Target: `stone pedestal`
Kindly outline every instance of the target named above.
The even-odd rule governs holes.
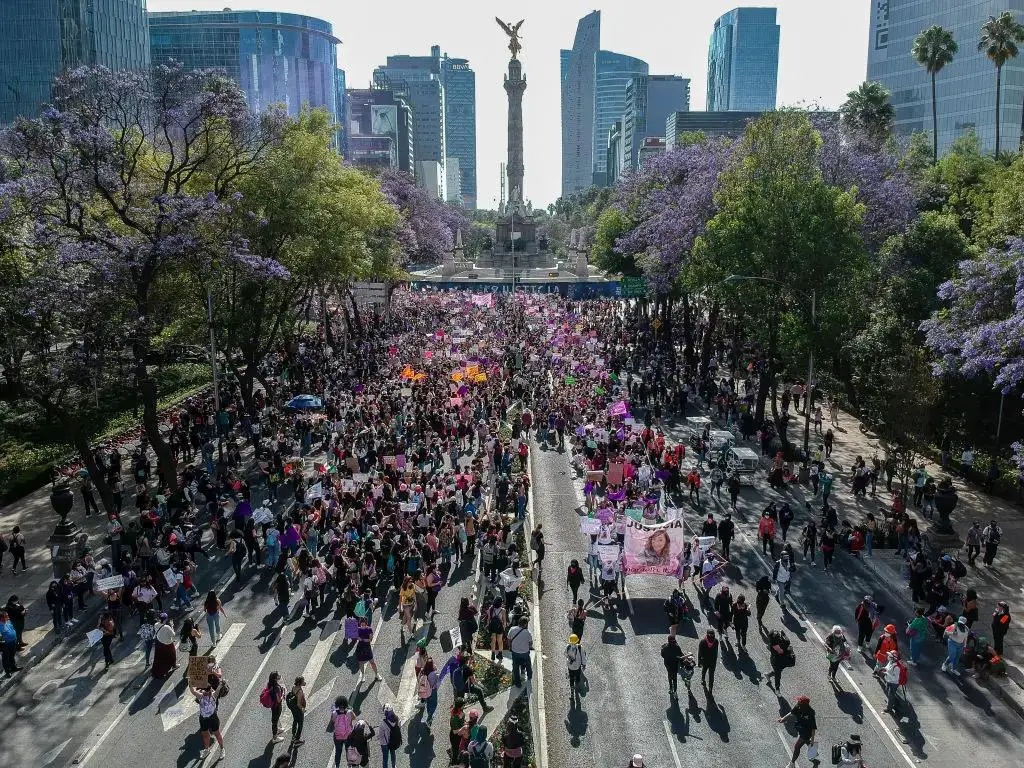
[[[958,496],[949,478],[944,478],[939,482],[934,502],[937,516],[928,531],[929,537],[934,546],[944,549],[958,548],[961,542],[950,520],[950,515],[957,505],[958,501]]]
[[[50,502],[59,520],[47,542],[50,548],[54,578],[59,579],[70,572],[73,562],[82,556],[84,543],[83,533],[75,522],[67,520],[74,503],[73,493],[68,483],[54,484],[51,494]]]

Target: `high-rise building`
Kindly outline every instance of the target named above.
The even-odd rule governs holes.
[[[579,21],[572,49],[560,51],[562,140],[562,194],[567,195],[595,184],[602,186],[608,183],[606,166],[607,160],[608,132],[616,121],[621,121],[625,105],[625,86],[635,75],[648,73],[648,64],[636,58],[600,49],[600,11],[593,11]]]
[[[150,53],[145,0],[1,0],[0,11],[0,124],[12,123],[17,116],[36,117],[41,107],[51,101],[53,79],[62,72],[82,65],[102,65],[115,70],[149,70]]]
[[[600,12],[596,10],[579,20],[572,49],[561,51],[562,194],[566,196],[593,185],[595,83],[597,54],[600,47]]]
[[[971,129],[977,134],[985,151],[993,152],[995,143],[995,69],[984,53],[977,50],[981,27],[988,17],[1009,9],[1020,20],[1024,20],[1024,0],[931,0],[925,3],[908,0],[872,0],[869,33],[867,80],[880,82],[889,90],[895,111],[895,130],[905,136],[917,131],[932,132],[931,78],[912,56],[913,41],[921,31],[932,25],[939,25],[951,31],[960,48],[954,59],[937,75],[938,152],[943,153],[957,137]],[[1000,111],[1000,150],[1017,151],[1021,144],[1024,113],[1024,57],[1007,60],[1001,72],[1002,88]]]
[[[463,177],[460,160],[457,156],[449,155],[446,159],[446,167],[445,176],[446,184],[445,197],[446,201],[462,206],[464,197],[462,187]]]
[[[709,44],[707,92],[707,111],[754,111],[773,110],[776,106],[780,29],[776,21],[776,8],[741,7],[728,12],[716,20]]]
[[[446,53],[441,60],[441,69],[445,108],[445,137],[447,158],[458,158],[458,186],[462,205],[469,210],[475,209],[477,204],[476,155],[476,108],[475,73],[470,67],[467,59],[449,58]],[[447,172],[449,190],[456,189],[450,167]]]
[[[708,137],[727,137],[734,138],[743,134],[748,123],[761,116],[764,112],[734,112],[680,111],[669,114],[665,122],[666,151],[671,151],[678,143],[679,135],[687,133],[701,133]]]
[[[638,158],[637,160],[638,168],[641,167],[651,158],[666,152],[666,140],[662,137],[646,137],[641,144],[638,150]]]
[[[297,115],[304,106],[326,109],[332,116],[337,114],[336,69],[336,47],[341,41],[333,35],[332,25],[326,21],[298,14],[254,11],[226,11],[150,12],[149,17],[150,46],[154,66],[180,60],[189,69],[218,68],[238,83],[245,95],[250,109],[260,112],[275,104],[283,105],[291,116]]]
[[[637,75],[648,75],[648,63],[634,57],[609,51],[599,50],[597,57],[595,95],[593,185],[604,186],[609,184],[604,150],[607,146],[608,133],[615,122],[621,121],[625,108],[625,87]]]
[[[690,102],[690,80],[676,75],[636,75],[627,83],[625,91],[625,108],[622,118],[622,137],[623,149],[620,159],[620,170],[634,170],[638,168],[637,154],[645,138],[652,137],[664,138],[665,122],[669,115],[677,111],[688,111]]]
[[[402,55],[388,56],[385,65],[377,67],[373,73],[374,87],[387,89],[406,98],[411,108],[414,122],[415,165],[418,178],[420,163],[435,162],[441,167],[440,178],[442,182],[446,151],[444,90],[442,80],[440,47],[434,45],[429,56],[416,56]],[[439,188],[443,197],[446,186],[441,182]]]
[[[415,172],[415,149],[412,111],[403,97],[383,88],[367,89],[349,89],[346,93],[345,129],[350,154],[344,156],[355,165],[379,166],[383,164],[383,154],[385,146],[389,149],[386,167],[395,167],[413,176]],[[389,144],[379,140],[385,137],[391,140]]]
[[[336,100],[335,98],[336,109],[335,120],[338,126],[337,135],[338,150],[344,158],[348,156],[348,150],[345,124],[346,120],[346,72],[340,68],[336,70],[335,84]]]
[[[616,121],[607,133],[606,155],[607,181],[609,186],[613,186],[617,183],[622,166],[622,157],[624,150],[624,140],[621,121]]]

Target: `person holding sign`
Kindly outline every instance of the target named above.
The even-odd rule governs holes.
[[[200,761],[204,760],[211,750],[211,734],[215,738],[220,748],[220,759],[224,758],[225,751],[218,713],[219,698],[209,680],[200,687],[188,686],[198,705],[200,733],[203,741],[203,749],[200,755]]]

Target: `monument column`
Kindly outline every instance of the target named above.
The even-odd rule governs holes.
[[[513,55],[508,66],[508,73],[505,78],[504,85],[508,99],[508,119],[507,174],[510,193],[510,202],[522,203],[524,197],[523,178],[524,174],[523,143],[522,99],[526,86],[526,80],[522,76],[521,62]]]

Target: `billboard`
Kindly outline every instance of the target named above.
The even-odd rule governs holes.
[[[375,104],[370,106],[371,112],[371,133],[374,135],[384,135],[397,138],[398,130],[398,109],[396,105],[377,105]]]

